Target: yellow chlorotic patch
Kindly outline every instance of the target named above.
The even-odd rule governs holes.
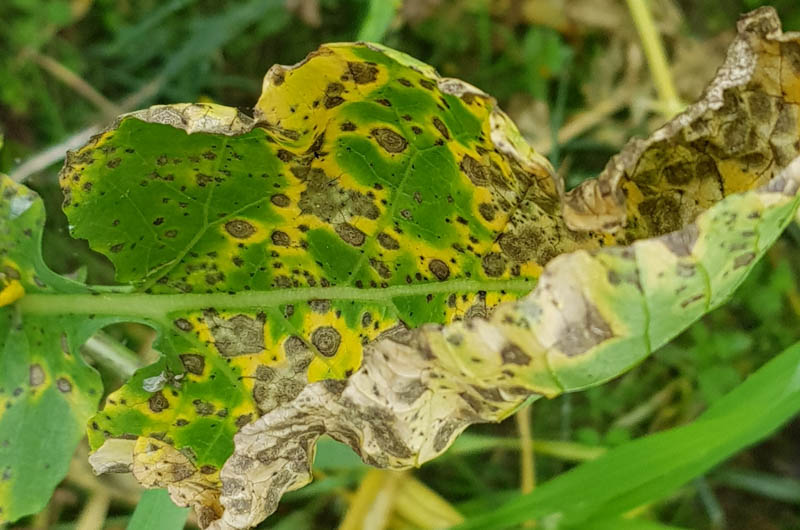
[[[25,291],[21,283],[17,280],[13,279],[0,290],[0,307],[11,304],[23,297],[25,293]]]

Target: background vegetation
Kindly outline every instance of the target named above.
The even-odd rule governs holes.
[[[6,143],[0,154],[0,171],[23,178],[46,199],[49,214],[44,253],[57,272],[87,275],[92,283],[112,283],[114,271],[106,260],[68,236],[56,176],[62,155],[119,113],[156,103],[208,100],[249,109],[260,94],[261,77],[273,63],[294,64],[323,42],[364,39],[383,42],[436,66],[441,74],[465,79],[497,97],[536,148],[547,154],[571,186],[597,173],[630,136],[649,134],[671,111],[653,81],[626,3],[621,0],[245,0],[3,0],[0,5],[0,125]],[[800,229],[795,225],[787,232],[729,304],[711,314],[625,377],[588,391],[534,404],[530,428],[521,420],[474,428],[444,457],[411,474],[373,473],[333,443],[319,449],[316,484],[288,496],[267,526],[277,528],[358,528],[353,521],[373,510],[376,492],[389,492],[394,503],[383,523],[390,528],[443,525],[485,514],[532,485],[533,475],[539,484],[628,440],[690,423],[740,383],[782,349],[800,340]],[[670,489],[633,512],[656,528],[800,529],[800,420],[795,418],[770,437],[681,487]],[[81,446],[69,474],[44,512],[21,522],[14,528],[125,528],[162,528],[172,516],[178,529],[186,515],[169,507],[161,493],[150,493],[130,521],[142,492],[129,476],[94,478],[85,462],[87,447]],[[757,0],[651,0],[649,4],[664,43],[679,100],[693,102],[719,65],[739,14],[763,4]],[[153,359],[151,330],[130,324],[107,330],[147,362]],[[800,5],[794,0],[775,0],[786,30],[800,30]],[[716,446],[697,432],[697,443],[709,447],[705,460],[711,465]],[[99,366],[109,390],[120,384],[113,373]],[[654,457],[672,447],[650,444]],[[533,436],[535,471],[530,456],[528,437]],[[608,469],[610,487],[616,480]]]

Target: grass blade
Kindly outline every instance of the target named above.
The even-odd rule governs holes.
[[[190,509],[176,506],[171,500],[165,489],[151,489],[144,492],[127,527],[127,530],[150,530],[156,528],[163,530],[176,530],[183,529]]]
[[[378,42],[382,42],[396,13],[399,6],[400,2],[396,0],[370,0],[367,12],[356,37],[358,41]]]
[[[495,510],[472,519],[457,528],[502,528],[531,519],[555,519],[565,526],[576,526],[592,520],[617,516],[637,506],[663,497],[688,481],[703,474],[715,465],[774,431],[800,410],[800,343],[797,343],[769,362],[736,388],[718,401],[692,424],[629,442],[548,482],[529,495],[520,495]]]

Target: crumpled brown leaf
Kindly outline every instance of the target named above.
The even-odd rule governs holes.
[[[632,140],[599,177],[565,195],[563,216],[572,230],[626,233],[629,246],[565,253],[549,262],[534,292],[519,301],[498,306],[489,319],[477,318],[444,326],[425,326],[412,330],[397,328],[367,346],[361,368],[346,381],[326,381],[308,385],[295,400],[270,412],[243,428],[235,438],[236,450],[221,471],[223,516],[211,528],[249,528],[273,512],[282,494],[308,483],[316,439],[324,433],[353,447],[367,464],[392,468],[414,467],[440,454],[471,423],[502,420],[528,400],[598,384],[623,372],[706,312],[724,301],[796,212],[800,182],[800,134],[800,34],[782,34],[774,11],[765,7],[744,17],[726,60],[701,100],[645,140]]]

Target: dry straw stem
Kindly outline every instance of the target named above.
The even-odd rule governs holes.
[[[81,77],[51,57],[32,49],[27,49],[23,54],[29,57],[43,69],[97,107],[104,114],[104,119],[109,120],[120,114],[122,109],[109,100]]]
[[[386,528],[393,508],[396,491],[404,473],[393,472],[373,469],[365,474],[358,489],[351,500],[350,505],[338,530],[359,530],[363,528],[372,528],[379,530]]]
[[[92,136],[99,133],[102,129],[101,124],[93,124],[73,134],[64,140],[35,154],[12,171],[9,176],[16,182],[23,182],[32,175],[64,159],[67,151],[75,150],[86,144]],[[120,112],[127,112],[137,107],[157,94],[166,80],[164,76],[159,76],[145,84],[136,92],[122,100],[117,106]]]
[[[520,444],[520,489],[523,494],[531,493],[535,486],[535,465],[532,436],[532,426],[531,418],[532,406],[521,409],[515,415],[516,423],[519,434]]]
[[[679,98],[672,78],[661,38],[657,30],[646,0],[627,0],[628,5],[631,16],[639,34],[644,52],[647,58],[652,78],[660,100],[660,111],[666,119],[670,119],[684,109],[684,105]]]

